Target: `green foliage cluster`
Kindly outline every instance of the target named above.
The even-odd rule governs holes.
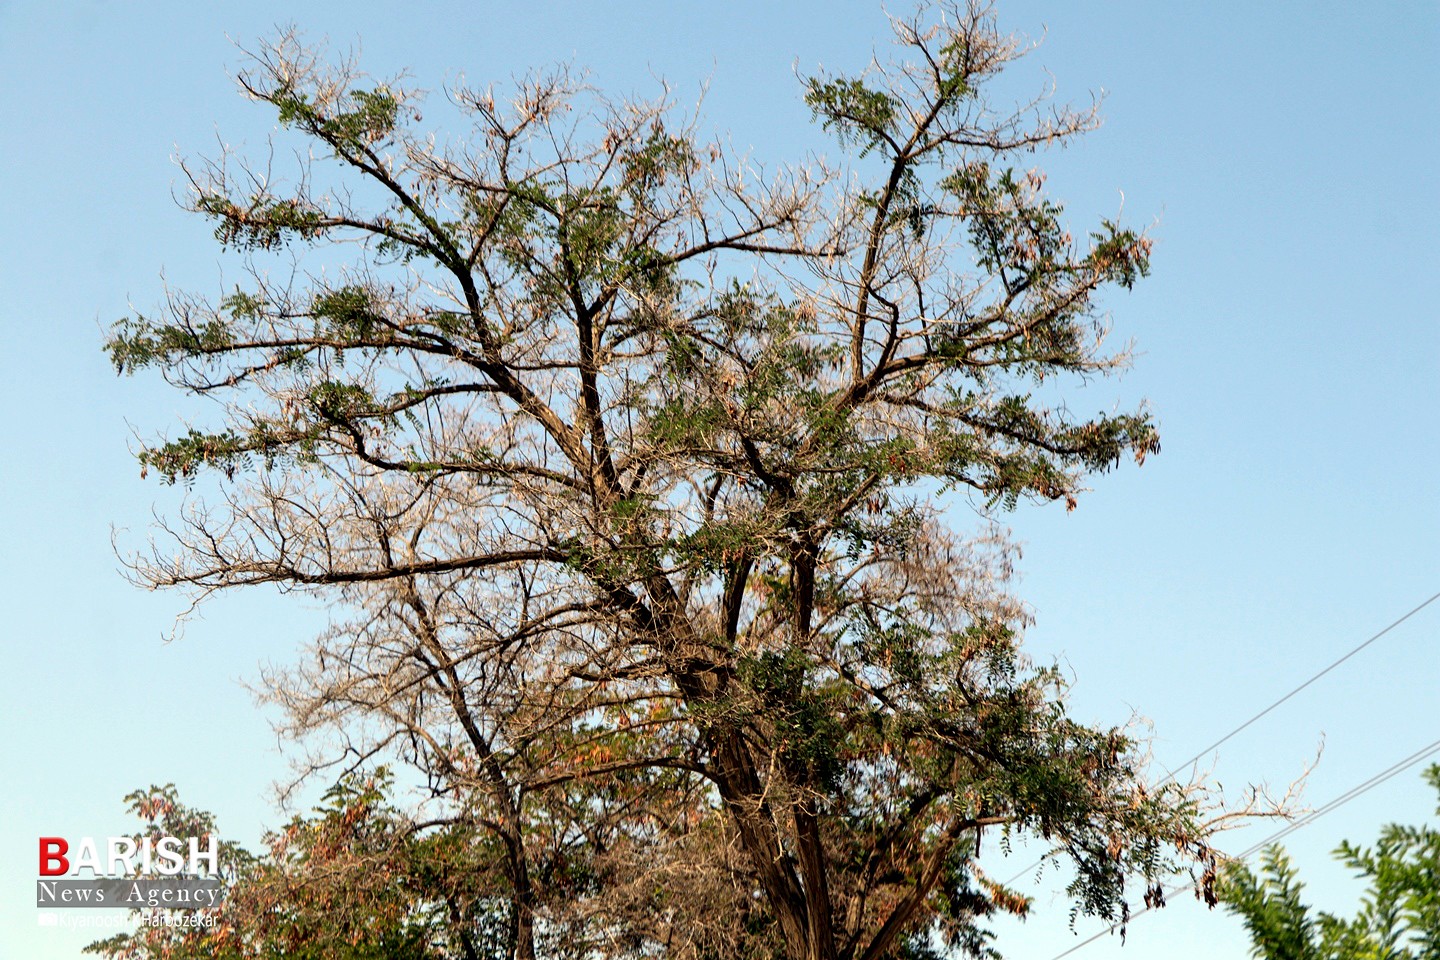
[[[291,239],[309,240],[319,236],[326,224],[320,212],[295,199],[271,200],[261,195],[253,195],[243,204],[223,194],[203,194],[195,200],[196,209],[217,222],[215,236],[223,247],[233,247],[242,251],[271,250],[282,247]]]
[[[212,317],[199,326],[185,324],[155,323],[142,316],[120,320],[113,327],[105,348],[118,374],[130,373],[180,357],[192,357],[222,350],[232,345],[232,328],[222,319]]]
[[[343,101],[330,109],[319,108],[308,94],[292,86],[283,83],[267,96],[276,107],[280,124],[299,128],[325,140],[349,147],[364,149],[386,140],[394,130],[399,114],[399,100],[384,88],[374,90],[354,89],[348,91]]]

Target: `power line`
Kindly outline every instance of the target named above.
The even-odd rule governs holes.
[[[1215,749],[1229,740],[1318,680],[1411,618],[1440,597],[1438,591],[1408,611],[1276,700],[1173,769],[1177,771],[1193,764]],[[1043,863],[1050,854],[1047,854],[1014,875],[1005,885],[1010,886]],[[1160,787],[1175,779],[1177,773],[1172,771],[1159,783]]]
[[[1263,840],[1253,845],[1235,858],[1242,862],[1258,852],[1381,784],[1424,759],[1440,751],[1440,740],[1436,740],[1378,774],[1348,790],[1319,808],[1295,820]],[[1051,959],[1059,960],[1112,933],[1123,924],[1113,923],[1107,928],[1072,946]],[[1126,924],[1151,911],[1153,907],[1147,906],[1126,918]],[[1165,889],[1164,894],[1168,896],[1185,888],[1188,884],[1181,882]]]
[[[1348,791],[1319,808],[1295,820],[1245,851],[1238,857],[1242,860],[1267,847],[1395,776],[1417,763],[1440,751],[1439,739]]]
[[[1176,768],[1181,769],[1194,763],[1260,719],[1400,625],[1440,597],[1440,592],[1437,592],[1343,655],[1220,738],[1204,748]],[[1176,773],[1171,773],[1162,784],[1174,778]]]

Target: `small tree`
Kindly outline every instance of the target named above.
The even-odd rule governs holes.
[[[124,798],[128,808],[144,825],[132,838],[138,847],[148,840],[152,845],[165,837],[174,837],[184,841],[194,840],[203,849],[214,839],[217,855],[215,879],[220,880],[222,893],[236,886],[254,867],[255,861],[251,854],[233,842],[219,839],[213,815],[190,807],[181,802],[174,783],[137,789]],[[102,954],[115,960],[143,960],[170,955],[161,946],[182,947],[201,939],[206,924],[214,925],[223,906],[173,912],[161,907],[136,908],[130,913],[143,921],[137,931],[100,940],[86,947],[85,952]],[[190,920],[170,925],[164,921],[173,915]],[[199,955],[182,951],[175,954],[177,958]]]
[[[196,910],[147,909],[139,929],[91,944],[86,950],[115,960],[285,958],[300,960],[490,960],[507,955],[494,948],[505,940],[494,933],[505,925],[506,898],[495,893],[493,879],[482,869],[474,869],[474,851],[484,847],[462,821],[430,825],[424,833],[389,800],[391,780],[383,768],[370,777],[351,776],[332,787],[310,817],[296,816],[282,829],[267,835],[259,857],[228,841],[220,847],[222,898],[217,906]],[[131,794],[131,809],[147,820],[150,834],[204,839],[215,830],[211,816],[182,805],[172,785]]]
[[[1117,917],[1128,871],[1155,880],[1168,860],[1209,857],[1192,788],[1144,785],[1141,757],[1124,731],[1086,727],[1065,716],[1057,673],[1030,668],[1017,648],[1026,612],[1005,590],[1013,551],[993,531],[967,541],[942,523],[943,494],[963,491],[983,510],[1035,499],[1075,506],[1086,476],[1159,449],[1145,411],[1083,417],[1042,399],[1057,381],[1113,373],[1126,357],[1105,350],[1097,294],[1146,274],[1150,240],[1108,220],[1077,242],[1025,157],[1093,128],[1097,116],[1044,103],[998,108],[986,84],[1022,52],[982,5],[941,5],[895,23],[896,57],[857,74],[808,78],[805,101],[850,159],[763,175],[660,103],[613,102],[562,72],[520,80],[507,103],[490,88],[450,91],[472,128],[455,142],[424,134],[411,88],[326,64],[287,34],[255,56],[240,85],[308,145],[289,186],[228,156],[187,168],[193,209],[214,221],[221,245],[246,254],[252,280],[216,301],[176,292],[157,316],[121,320],[107,346],[119,372],[156,368],[176,387],[221,401],[226,422],[145,445],[141,470],[190,484],[207,467],[221,476],[186,504],[134,569],[139,582],[198,593],[271,583],[332,599],[337,619],[301,665],[265,677],[293,735],[332,730],[344,749],[314,757],[315,766],[397,755],[486,837],[484,864],[510,902],[503,950],[510,956],[734,956],[861,960],[924,955],[937,944],[984,950],[976,919],[1027,900],[978,873],[974,858],[987,831],[1044,837],[1075,864],[1078,909]],[[273,254],[284,248],[334,248],[346,266],[276,279]]]
[[[1243,918],[1254,943],[1254,956],[1268,960],[1433,960],[1440,957],[1440,831],[1434,827],[1391,824],[1384,828],[1374,848],[1362,848],[1346,841],[1334,852],[1337,858],[1368,883],[1358,913],[1350,920],[1323,911],[1313,912],[1301,899],[1303,887],[1283,850],[1277,846],[1266,849],[1259,875],[1237,862],[1225,872],[1218,890],[1227,909]],[[1440,766],[1426,770],[1425,779],[1440,791]]]

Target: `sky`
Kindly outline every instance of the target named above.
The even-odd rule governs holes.
[[[1026,506],[1003,518],[1024,546],[1020,592],[1037,617],[1026,646],[1037,662],[1062,665],[1077,717],[1098,723],[1148,722],[1156,765],[1178,765],[1440,589],[1440,328],[1436,315],[1440,115],[1433,92],[1440,5],[1412,2],[1147,3],[1008,0],[997,7],[1000,25],[1038,43],[1004,88],[1030,93],[1054,82],[1058,99],[1082,102],[1103,91],[1105,126],[1064,150],[1035,157],[1078,232],[1118,210],[1156,238],[1152,278],[1106,300],[1117,340],[1136,344],[1132,371],[1073,393],[1071,406],[1104,409],[1145,398],[1161,425],[1162,455],[1096,479],[1077,511]],[[71,958],[98,933],[38,928],[33,900],[38,836],[103,836],[128,830],[122,797],[137,786],[174,781],[188,803],[216,812],[224,835],[250,845],[281,820],[268,786],[287,772],[287,756],[244,686],[265,662],[281,663],[324,623],[325,612],[300,598],[251,593],[218,599],[169,640],[183,597],[143,592],[125,581],[111,540],[135,544],[179,492],[140,478],[133,441],[202,411],[152,378],[116,378],[100,348],[110,323],[158,303],[166,284],[211,292],[239,273],[200,220],[180,210],[178,156],[212,155],[221,142],[263,149],[273,118],[238,96],[231,78],[240,50],[291,21],[309,37],[360,50],[362,65],[379,76],[405,69],[434,91],[461,75],[479,84],[564,60],[589,69],[598,88],[652,95],[663,77],[683,103],[705,94],[703,122],[773,164],[826,144],[808,125],[796,71],[856,68],[884,43],[887,27],[879,2],[439,3],[412,9],[374,3],[0,2],[0,294],[0,443],[0,587],[5,605],[0,752],[0,960]],[[1304,789],[1315,808],[1440,737],[1433,697],[1440,674],[1440,601],[1426,608],[1206,757],[1204,765],[1232,798],[1251,782],[1285,787],[1323,751]],[[1357,891],[1327,853],[1342,839],[1369,840],[1386,821],[1420,822],[1436,807],[1415,767],[1298,832],[1287,841],[1319,906],[1348,914]],[[1133,923],[1124,949],[1113,935],[1075,952],[1076,957],[1246,957],[1249,945],[1238,920],[1182,897]],[[999,926],[997,945],[1008,957],[1054,957],[1104,926],[1080,919],[1072,932],[1058,874],[1045,874],[1030,919]],[[1003,880],[1032,862],[995,849],[982,865]],[[1236,852],[1275,829],[1262,823],[1221,843]]]

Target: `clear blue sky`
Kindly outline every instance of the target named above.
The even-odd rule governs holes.
[[[1019,72],[1028,90],[1053,77],[1062,100],[1107,90],[1105,127],[1065,152],[1037,158],[1081,229],[1121,204],[1131,222],[1157,221],[1154,277],[1109,302],[1117,337],[1137,341],[1137,365],[1124,382],[1092,385],[1072,402],[1096,408],[1147,396],[1160,417],[1164,452],[1145,466],[1099,479],[1078,510],[1025,508],[1008,518],[1025,547],[1023,592],[1038,616],[1029,649],[1072,673],[1081,717],[1120,723],[1135,712],[1153,720],[1159,762],[1182,760],[1440,587],[1440,340],[1435,291],[1440,215],[1434,61],[1440,46],[1440,6],[1428,3],[1094,3],[1017,0],[999,5],[1001,25],[1044,40]],[[132,425],[146,433],[202,410],[150,380],[116,380],[99,349],[104,327],[130,309],[155,304],[164,283],[215,291],[228,270],[203,223],[177,209],[175,156],[213,153],[218,138],[262,147],[271,118],[237,96],[226,72],[240,61],[235,48],[292,19],[313,37],[363,45],[363,64],[381,75],[407,66],[431,90],[461,72],[478,82],[564,59],[591,68],[597,86],[650,93],[661,75],[687,100],[709,79],[706,121],[773,162],[821,142],[807,128],[793,68],[858,66],[887,32],[878,2],[543,4],[449,3],[410,8],[372,3],[51,3],[0,1],[0,158],[0,371],[4,637],[0,958],[73,958],[92,935],[36,929],[33,899],[37,835],[105,835],[126,828],[120,797],[137,785],[174,780],[192,803],[216,811],[225,833],[248,844],[279,818],[264,797],[286,760],[239,682],[298,646],[324,615],[293,600],[250,594],[211,605],[178,642],[162,643],[181,598],[143,594],[122,581],[110,543],[111,525],[143,533],[152,508],[173,505],[176,492],[141,480],[127,449]],[[1214,773],[1230,790],[1259,779],[1284,784],[1327,742],[1307,795],[1316,806],[1437,737],[1439,602],[1221,749]],[[1434,809],[1414,770],[1300,832],[1291,843],[1323,904],[1346,909],[1351,893],[1325,853],[1342,838],[1368,839],[1384,820],[1420,820]],[[1170,909],[1135,923],[1123,954],[1114,938],[1076,957],[1245,957],[1239,923],[1178,896]],[[1002,952],[1044,959],[1073,944],[1063,901],[1042,888],[1033,919],[1002,928]],[[1003,878],[1028,861],[989,864]]]

